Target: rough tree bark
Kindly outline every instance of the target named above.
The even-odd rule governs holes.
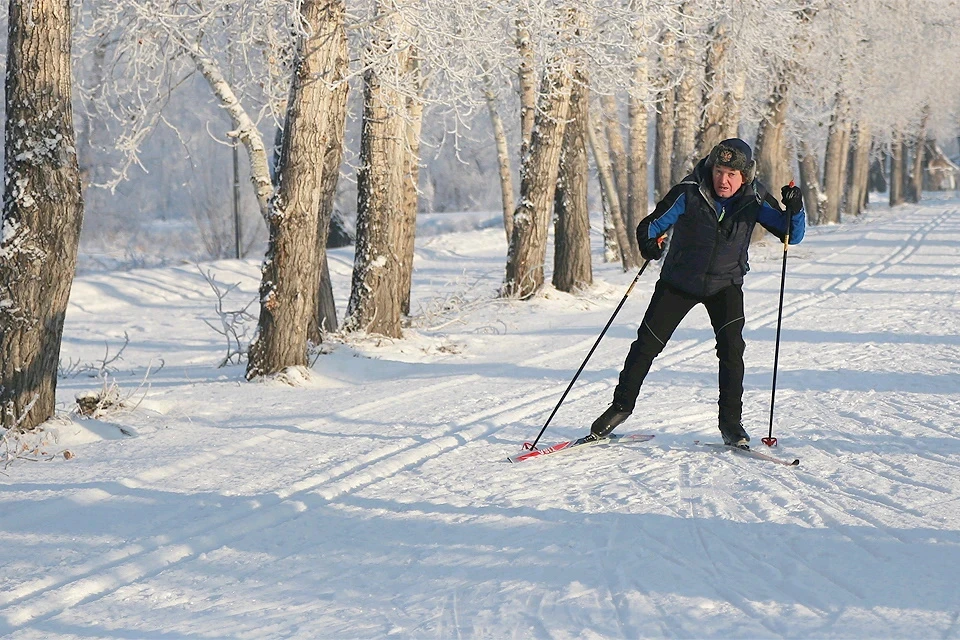
[[[329,243],[330,228],[334,218],[334,204],[342,160],[346,127],[348,87],[346,79],[348,68],[348,48],[342,29],[335,33],[337,53],[330,80],[332,90],[328,109],[329,133],[327,137],[321,185],[321,208],[318,219],[317,246],[316,250],[318,271],[316,278],[318,285],[317,305],[308,330],[308,339],[315,344],[321,343],[324,332],[337,331],[338,325],[335,302],[326,251]],[[330,3],[332,10],[340,13],[339,20],[343,21],[343,0],[336,0]]]
[[[914,138],[913,146],[914,150],[912,168],[910,174],[910,178],[909,201],[916,203],[920,201],[922,196],[923,180],[925,157],[925,144],[927,136],[926,130],[930,112],[929,107],[925,106],[922,113],[918,130]]]
[[[856,216],[865,211],[868,186],[868,179],[870,162],[871,134],[869,124],[862,120],[856,127],[852,139],[850,181],[848,205],[849,212]]]
[[[629,189],[629,176],[627,151],[621,129],[618,104],[615,95],[608,94],[600,97],[603,124],[609,151],[609,158],[614,180],[618,202],[618,208],[623,218],[624,227],[629,227],[628,212],[627,208]],[[635,237],[628,233],[627,236],[629,243],[627,248],[630,253],[630,263],[636,263],[639,259],[639,249]]]
[[[842,206],[846,183],[844,170],[849,149],[845,142],[848,138],[849,124],[847,117],[847,102],[844,96],[838,95],[835,102],[834,112],[831,116],[824,160],[824,190],[826,198],[822,213],[822,223],[840,223]]]
[[[629,147],[628,168],[627,225],[635,241],[635,230],[642,219],[646,216],[649,205],[649,188],[647,152],[648,144],[648,118],[647,105],[643,99],[648,83],[648,61],[645,53],[640,53],[634,61],[633,86],[628,98],[628,115]],[[634,40],[641,44],[645,37],[641,25],[634,26]],[[635,256],[639,260],[639,246]]]
[[[484,80],[485,84],[484,93],[486,103],[492,126],[497,152],[498,166],[504,227],[507,242],[509,243],[513,226],[513,214],[515,206],[513,178],[507,137],[505,128],[497,107],[496,96],[490,85],[490,78],[485,67],[484,69]]]
[[[277,186],[268,217],[269,239],[260,288],[260,313],[257,338],[250,348],[246,375],[248,379],[276,373],[293,366],[306,366],[308,333],[311,321],[315,319],[321,269],[317,254],[319,219],[324,203],[324,175],[329,138],[338,127],[331,120],[331,102],[334,98],[331,82],[341,76],[345,47],[343,27],[344,8],[342,0],[303,0],[300,9],[307,33],[299,37],[277,172]]]
[[[569,292],[589,286],[593,282],[590,250],[588,198],[588,160],[586,150],[586,131],[589,121],[589,94],[585,75],[577,71],[571,93],[567,125],[565,129],[555,201],[555,247],[552,283],[558,290]]]
[[[805,140],[801,139],[798,143],[798,157],[800,184],[808,224],[813,225],[821,224],[822,218],[822,192],[817,154]]]
[[[700,79],[703,67],[698,55],[698,50],[688,36],[681,41],[679,55],[683,69],[682,76],[676,90],[676,101],[675,106],[676,122],[673,143],[673,153],[671,167],[671,181],[674,185],[679,182],[691,172],[696,162],[696,144],[699,125],[699,111],[701,103]],[[685,5],[684,11],[686,14],[688,5]]]
[[[654,177],[654,198],[657,202],[664,197],[673,186],[671,170],[673,145],[675,125],[675,89],[671,87],[660,92],[655,120]],[[675,37],[672,31],[668,30],[661,37],[659,68],[666,70],[672,66],[675,56]],[[669,79],[665,72],[660,78],[661,83],[668,83]]]
[[[528,16],[522,15],[517,24],[516,44],[520,58],[518,74],[520,101],[521,145],[520,157],[522,162],[529,150],[536,117],[537,97],[537,89],[535,56],[530,31],[525,21]]]
[[[702,123],[697,133],[696,157],[704,157],[722,140],[732,136],[725,135],[730,127],[728,121],[737,115],[727,112],[729,94],[727,85],[726,68],[726,53],[730,46],[727,24],[721,20],[712,27],[706,51],[705,70],[704,74],[705,88],[703,93],[702,116]]]
[[[898,130],[894,130],[891,141],[890,156],[890,175],[889,206],[896,206],[904,203],[905,199],[903,191],[904,183],[904,166],[905,162],[904,155],[904,146],[902,142],[902,135]]]
[[[505,280],[501,292],[503,296],[526,299],[532,296],[543,286],[547,236],[559,167],[559,157],[569,105],[572,85],[573,65],[571,51],[563,51],[547,67],[541,91],[529,150],[521,160],[521,182],[519,204],[514,215],[514,226],[507,258]],[[576,20],[576,11],[570,8],[564,28],[573,30]]]
[[[69,0],[36,0],[9,3],[6,82],[5,183],[0,241],[0,426],[6,429],[31,430],[54,415],[56,384],[64,318],[75,269],[83,210],[71,98],[71,17]]]
[[[613,229],[620,260],[624,270],[629,270],[636,265],[630,247],[628,236],[620,206],[620,201],[614,178],[610,160],[606,148],[601,141],[603,126],[599,116],[593,113],[587,131],[587,139],[593,154],[601,188],[601,196],[606,206]]]
[[[392,337],[400,337],[403,294],[402,268],[403,238],[403,222],[396,213],[404,210],[407,169],[406,98],[394,87],[385,84],[376,68],[371,67],[364,73],[364,100],[361,139],[360,164],[357,173],[358,192],[356,249],[351,291],[345,326],[350,331],[365,331]],[[383,24],[393,32],[373,41],[368,56],[390,60],[389,64],[399,70],[408,69],[409,48],[400,41],[401,25],[390,25],[386,17]]]
[[[422,80],[419,57],[413,48],[408,61],[407,76],[411,85],[411,93],[406,99],[406,118],[404,172],[403,225],[401,232],[402,253],[400,265],[401,295],[401,312],[409,316],[411,295],[416,225],[419,195],[420,151],[423,109],[422,94]]]

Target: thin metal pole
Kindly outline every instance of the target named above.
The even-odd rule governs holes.
[[[544,433],[563,402],[576,381],[624,304],[641,276],[644,272],[650,261],[648,260],[643,263],[638,273],[629,287],[623,297],[579,368],[537,436],[529,448],[533,450]]]
[[[241,230],[240,207],[240,186],[239,163],[239,153],[237,145],[234,143],[233,150],[233,205],[235,236],[235,258],[241,259]]]
[[[775,446],[778,440],[772,436],[774,417],[774,412],[777,378],[780,340],[785,286],[785,281],[787,262],[789,235],[789,228],[784,237],[780,295],[779,303],[775,347],[775,355],[773,371],[769,426],[768,437],[760,440],[769,447]]]

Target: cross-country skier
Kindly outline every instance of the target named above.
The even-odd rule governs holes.
[[[665,232],[673,228],[670,246],[650,303],[621,371],[611,406],[591,425],[591,437],[605,437],[632,414],[641,386],[654,359],[662,350],[685,315],[697,304],[704,304],[715,332],[719,362],[719,427],[725,444],[747,448],[750,439],[741,422],[744,368],[742,331],[745,323],[742,285],[748,266],[748,244],[757,222],[782,241],[789,224],[789,244],[799,244],[805,233],[805,217],[800,189],[791,184],[780,189],[785,213],[776,200],[756,178],[756,166],[750,146],[738,137],[722,141],[696,165],[694,172],[672,188],[635,230],[643,259],[656,261],[663,257]]]

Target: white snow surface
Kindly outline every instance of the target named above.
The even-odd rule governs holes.
[[[215,296],[194,265],[83,275],[72,288],[61,361],[92,363],[130,340],[111,372],[129,406],[89,421],[73,416],[53,422],[36,459],[20,458],[0,470],[0,526],[7,549],[0,559],[0,637],[9,638],[960,638],[960,199],[930,194],[920,206],[885,207],[841,225],[809,229],[805,241],[789,250],[774,428],[778,449],[759,444],[768,429],[782,250],[776,240],[752,250],[747,284],[745,423],[758,449],[801,460],[800,467],[784,467],[693,444],[716,440],[717,367],[712,330],[702,306],[690,313],[650,372],[635,413],[618,431],[657,434],[649,443],[587,448],[511,465],[504,460],[537,435],[635,275],[599,261],[601,240],[595,238],[595,286],[574,296],[548,287],[531,302],[497,300],[507,250],[502,228],[490,227],[423,237],[417,242],[412,324],[401,341],[370,337],[328,341],[309,370],[266,382],[246,383],[241,364],[218,369],[226,345],[202,320],[215,320]],[[659,272],[656,265],[644,274],[541,440],[544,445],[582,435],[607,405]],[[258,295],[257,261],[224,261],[202,265],[225,284],[240,283],[232,298],[238,308]],[[332,251],[330,267],[342,315],[352,270],[351,249]],[[73,374],[59,380],[58,399],[66,415],[76,395],[101,388],[97,378]]]

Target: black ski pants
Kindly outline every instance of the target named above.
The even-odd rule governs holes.
[[[627,410],[633,411],[642,384],[655,357],[660,354],[684,317],[696,304],[703,304],[709,315],[716,337],[716,350],[719,361],[719,424],[739,425],[741,420],[744,370],[743,356],[745,348],[742,332],[745,323],[742,285],[731,285],[708,297],[698,297],[682,291],[660,280],[657,284],[649,305],[638,331],[638,337],[632,344],[624,364],[614,396],[614,402]]]

